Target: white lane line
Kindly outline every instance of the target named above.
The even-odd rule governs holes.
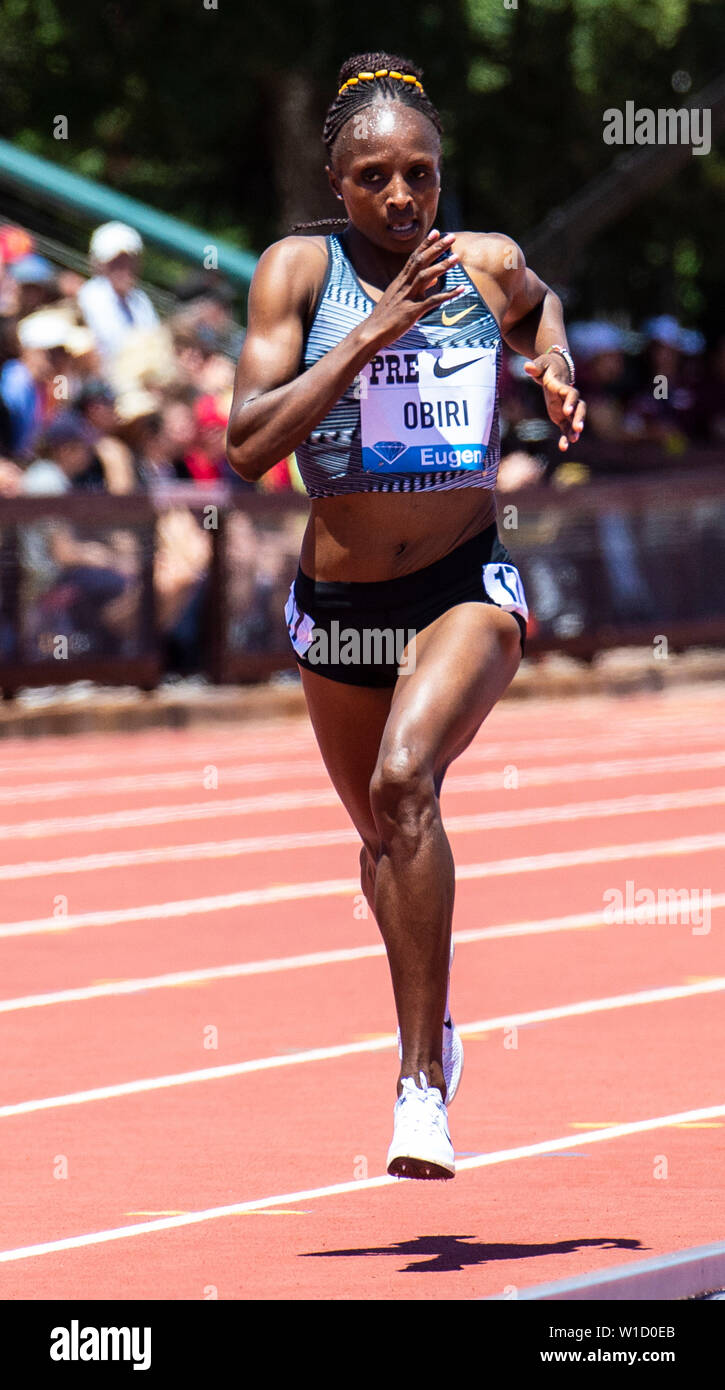
[[[155,976],[121,980],[57,991],[0,1000],[0,1014],[109,997],[121,996],[153,990],[311,968],[386,956],[385,948],[382,942],[358,947],[341,948],[298,955],[235,963],[229,965],[166,973]],[[495,939],[582,929],[604,925],[622,925],[599,911],[465,930],[453,934],[457,946]],[[677,906],[678,913],[700,912],[702,904],[699,896]],[[725,907],[725,893],[710,897],[708,909],[715,910]]]
[[[246,756],[255,761],[268,754],[273,758],[302,751],[309,755],[316,755],[317,747],[311,730],[308,726],[291,736],[281,731],[272,741],[253,738],[225,737],[218,727],[210,727],[208,737],[201,742],[176,733],[174,742],[163,742],[164,729],[155,730],[153,738],[142,739],[143,735],[125,735],[114,746],[110,746],[105,735],[97,736],[94,750],[89,753],[46,752],[50,740],[43,739],[42,748],[30,755],[13,759],[3,756],[7,751],[7,742],[0,743],[0,775],[6,776],[30,774],[36,777],[40,774],[79,773],[107,768],[127,768],[132,757],[147,766],[170,764],[177,770],[182,763],[209,762]],[[708,736],[707,728],[692,730],[693,742],[700,742]],[[629,739],[633,744],[639,740],[635,732]],[[23,749],[27,748],[27,739],[22,739]],[[64,738],[59,741],[65,745],[69,741]]]
[[[136,792],[169,790],[180,788],[203,789],[206,770],[212,766],[216,771],[219,786],[298,778],[328,778],[324,765],[320,758],[308,761],[299,760],[226,766],[201,760],[195,768],[170,772],[157,772],[70,781],[46,781],[23,786],[0,788],[0,804],[47,801],[92,796],[117,796]],[[558,764],[538,765],[528,768],[515,765],[519,788],[595,781],[683,772],[710,770],[725,766],[725,751],[719,749],[703,752]],[[446,784],[464,790],[507,790],[503,768],[492,772],[453,775]]]
[[[361,887],[358,877],[277,885],[227,894],[141,905],[133,908],[101,910],[21,921],[0,926],[0,939],[123,923],[166,919],[277,903],[358,893]],[[628,844],[475,863],[456,866],[456,881],[466,881],[531,872],[542,872],[564,868],[642,858],[705,853],[725,847],[725,833]]]
[[[219,798],[211,789],[205,801],[172,805],[159,805],[86,815],[42,819],[0,825],[0,837],[4,840],[32,838],[44,838],[56,835],[70,835],[114,829],[133,828],[218,818],[234,815],[339,806],[339,800],[332,789],[326,788],[321,790],[295,794],[283,793],[243,798]]]
[[[176,845],[151,849],[132,849],[49,860],[0,865],[0,881],[14,881],[29,877],[52,876],[61,873],[95,872],[112,868],[180,861],[191,858],[224,857],[240,854],[354,843],[359,838],[353,829],[336,830],[301,832],[278,836],[257,836],[199,845]],[[521,769],[519,785],[546,785],[574,780],[573,772],[581,773],[584,781],[588,765],[580,764],[554,770],[544,768]],[[620,776],[619,769],[626,766],[634,773],[662,771],[662,759],[649,759],[647,767],[616,763],[591,765],[592,779]],[[461,777],[453,787],[458,791],[502,789],[502,773],[473,778]],[[446,830],[466,832],[489,827],[490,814],[446,818]],[[702,767],[715,765],[710,758],[697,763]],[[720,760],[725,766],[725,752]],[[331,795],[328,804],[334,804]]]
[[[217,799],[212,792],[204,802],[160,806],[0,825],[0,839],[8,840],[114,829],[186,822],[234,815],[275,813],[341,805],[332,787],[314,791],[268,794],[245,798]],[[725,785],[669,792],[506,810],[498,810],[475,817],[475,827],[494,830],[542,823],[652,813],[725,804]],[[444,788],[444,802],[452,795],[480,790],[480,778],[459,776],[451,778]],[[473,829],[474,820],[467,817]]]
[[[156,848],[119,851],[41,861],[34,861],[0,866],[0,881],[11,881],[64,874],[91,872],[124,867],[140,867],[144,865],[233,857],[294,849],[327,847],[359,842],[359,837],[354,829],[344,829],[324,831],[294,832],[287,835],[256,836],[227,840],[165,846]],[[451,829],[452,821],[448,820],[447,829]]]
[[[389,1186],[408,1181],[386,1175],[334,1184],[196,1211],[177,1216],[158,1219],[11,1249],[0,1252],[0,1263],[16,1262],[36,1257],[203,1223],[213,1220],[281,1206],[295,1206],[301,1202]],[[570,1135],[457,1160],[456,1167],[459,1173],[526,1159],[571,1148],[573,1141],[577,1146],[606,1142],[679,1124],[717,1118],[725,1115],[725,1104],[693,1109],[578,1134],[574,1141]]]
[[[626,729],[612,725],[602,732],[600,715],[595,728],[591,719],[578,733],[557,735],[542,739],[523,739],[512,724],[508,737],[490,741],[490,727],[486,737],[480,737],[466,752],[467,759],[511,761],[514,753],[517,758],[530,757],[556,758],[590,751],[594,737],[598,751],[641,747],[644,739],[650,747],[656,738],[666,741],[672,736],[679,745],[698,746],[711,741],[718,751],[722,748],[721,727],[716,724],[700,723],[683,727],[682,719],[654,712],[644,724],[629,717]],[[255,760],[266,755],[276,759],[282,754],[320,756],[309,724],[304,717],[292,736],[281,727],[272,737],[234,737],[211,727],[205,740],[182,738],[161,742],[158,735],[152,740],[139,735],[133,738],[133,751],[144,766],[187,763],[214,761],[222,767],[227,759],[248,756]],[[46,752],[47,744],[30,755],[25,754],[27,742],[22,743],[24,756],[7,758],[7,743],[0,747],[0,776],[98,771],[105,767],[127,767],[130,754],[119,740],[112,747],[105,737],[97,739],[91,753],[69,753],[60,749],[51,755]],[[502,711],[500,705],[494,719],[500,722]]]
[[[306,762],[297,759],[284,762],[247,764],[239,766],[222,766],[210,760],[200,761],[197,767],[187,770],[147,773],[71,781],[48,781],[27,785],[0,789],[0,804],[13,804],[107,795],[114,796],[136,792],[172,790],[178,788],[203,789],[206,769],[214,767],[220,785],[228,784],[283,780],[299,777],[327,777],[324,765],[320,758]],[[694,768],[713,766],[712,762],[701,755],[695,755]]]
[[[14,1103],[0,1107],[0,1119],[133,1095],[286,1067],[388,1050],[394,1047],[397,1039],[392,1034],[356,1042],[313,1049],[148,1078],[54,1096]],[[463,1036],[515,1026],[522,1026],[649,1004],[719,993],[725,990],[725,976],[692,984],[663,987],[543,1009],[509,1014],[457,1026]]]
[[[247,890],[224,895],[142,906],[138,908],[116,909],[17,922],[0,927],[0,939],[34,934],[38,932],[56,932],[86,927],[183,917],[200,913],[304,899],[348,894],[360,889],[359,879],[340,879],[277,886],[256,890]]]

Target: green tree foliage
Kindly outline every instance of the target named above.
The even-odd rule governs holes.
[[[630,101],[653,109],[681,104],[686,94],[672,86],[675,73],[689,73],[690,96],[717,75],[725,24],[720,0],[521,0],[424,0],[416,4],[371,0],[364,6],[343,6],[336,0],[280,0],[248,8],[231,0],[157,0],[149,6],[106,0],[5,0],[0,16],[0,131],[6,138],[256,250],[288,229],[290,218],[339,212],[327,191],[319,132],[341,61],[352,52],[383,48],[411,55],[425,68],[426,86],[445,120],[445,219],[451,224],[505,231],[522,240],[555,208],[610,166],[616,152],[602,141],[603,111]],[[625,310],[640,315],[667,309],[707,324],[721,279],[719,247],[711,229],[723,220],[725,161],[721,140],[708,157],[693,158],[684,172],[589,244],[571,268],[571,306],[578,312]],[[53,140],[53,117],[68,116],[69,140]]]

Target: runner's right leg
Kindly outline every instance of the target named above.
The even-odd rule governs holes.
[[[309,714],[320,752],[333,785],[362,839],[363,846],[360,852],[361,885],[373,916],[375,871],[379,849],[378,835],[370,806],[369,789],[392,699],[393,689],[355,686],[332,680],[301,667],[300,672]]]

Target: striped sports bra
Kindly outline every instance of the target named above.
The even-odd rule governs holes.
[[[463,284],[469,292],[434,308],[394,343],[377,353],[296,451],[297,462],[309,497],[316,498],[375,491],[398,492],[463,488],[494,489],[500,456],[499,397],[502,340],[496,320],[462,265],[449,268],[436,290],[451,290]],[[328,267],[320,298],[305,345],[304,368],[308,370],[372,312],[374,303],[364,290],[337,235],[327,236]]]

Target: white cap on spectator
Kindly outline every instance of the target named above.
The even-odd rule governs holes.
[[[30,349],[51,349],[65,346],[71,326],[70,322],[62,313],[52,310],[43,310],[26,317],[18,323],[17,329],[18,337],[22,347]]]
[[[92,235],[89,248],[91,258],[100,264],[107,264],[121,254],[138,255],[143,251],[143,242],[137,231],[126,224],[114,221],[99,226]]]

